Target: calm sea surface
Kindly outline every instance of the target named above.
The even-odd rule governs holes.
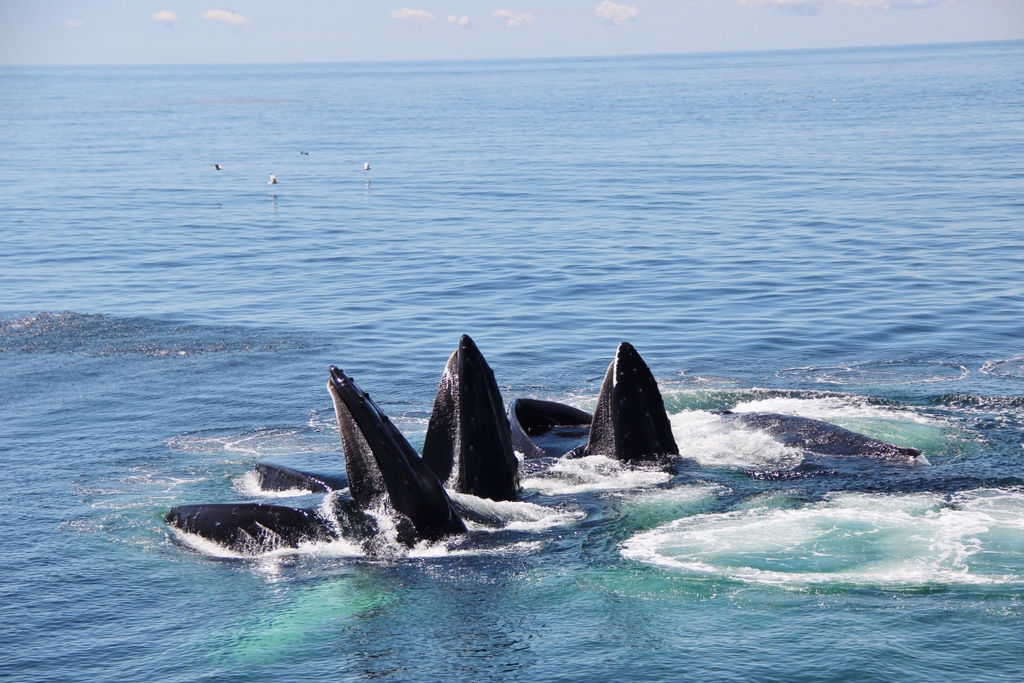
[[[971,45],[631,58],[403,64],[0,69],[0,678],[6,681],[506,681],[1009,681],[1024,675],[1024,42]],[[169,532],[161,516],[174,504],[264,500],[302,507],[321,505],[321,496],[269,497],[250,474],[258,459],[327,470],[345,469],[325,383],[331,362],[356,377],[419,448],[441,370],[462,333],[471,334],[493,367],[506,398],[534,395],[589,408],[618,341],[632,341],[659,378],[682,454],[675,473],[637,471],[594,458],[525,468],[523,501],[496,511],[509,525],[462,540],[369,558],[347,541],[247,558]],[[925,451],[931,466],[860,464],[820,472],[798,467],[804,456],[711,413],[722,408],[769,410],[823,419]]]

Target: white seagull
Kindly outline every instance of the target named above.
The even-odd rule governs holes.
[[[371,168],[369,162],[365,162],[364,165],[364,171],[368,171],[372,169]]]
[[[276,178],[273,174],[270,174],[270,180],[268,183],[268,185],[278,184],[278,180]]]

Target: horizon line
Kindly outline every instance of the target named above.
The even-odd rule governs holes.
[[[662,52],[578,55],[558,55],[539,57],[486,57],[439,59],[348,60],[252,62],[241,61],[207,62],[187,62],[177,61],[155,62],[104,62],[75,64],[71,63],[0,63],[0,69],[13,68],[82,68],[105,67],[164,67],[185,66],[190,67],[231,66],[339,65],[402,64],[432,64],[455,63],[601,59],[715,55],[814,52],[926,47],[948,47],[957,46],[1024,43],[1024,38],[971,41],[949,41],[914,43],[884,43],[823,47],[773,48],[749,50],[708,50],[689,52]]]

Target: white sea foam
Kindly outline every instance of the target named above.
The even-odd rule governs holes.
[[[767,584],[800,585],[827,583],[885,585],[982,584],[1024,583],[1024,491],[987,489],[961,493],[949,499],[936,494],[910,494],[888,495],[851,493],[835,494],[821,502],[797,508],[784,508],[768,505],[716,514],[700,514],[679,519],[629,539],[621,548],[624,557],[692,574]]]
[[[471,510],[483,517],[494,519],[502,525],[498,528],[522,531],[538,531],[582,520],[586,515],[580,508],[570,507],[562,508],[548,507],[524,501],[495,501],[448,490],[448,494],[458,505]],[[492,530],[496,527],[466,521],[469,530]]]
[[[627,507],[657,510],[684,508],[694,506],[698,506],[716,498],[728,491],[726,487],[714,484],[691,484],[670,488],[648,489],[636,491],[622,492],[618,494]]]
[[[411,558],[432,558],[466,556],[504,556],[510,554],[526,554],[538,551],[544,547],[544,541],[521,541],[493,547],[477,547],[452,544],[444,542],[430,542],[422,541],[407,551],[407,556]]]
[[[1019,378],[1024,378],[1024,355],[1012,358],[985,362],[980,369],[982,373],[1004,377]]]
[[[694,460],[702,467],[766,469],[791,469],[802,463],[802,452],[798,449],[788,447],[778,442],[770,435],[754,430],[746,429],[715,414],[704,411],[684,411],[671,416],[670,421],[681,456]]]
[[[525,478],[521,483],[523,488],[537,491],[547,495],[560,495],[599,491],[606,491],[655,486],[668,481],[672,476],[660,469],[633,467],[603,456],[589,456],[575,459],[563,458],[557,461],[549,468],[531,477]]]
[[[812,398],[782,397],[775,397],[742,402],[732,409],[733,412],[765,412],[780,413],[833,422],[856,420],[895,420],[931,424],[931,419],[913,412],[902,410],[898,411],[888,407],[870,404],[863,396],[829,396]]]

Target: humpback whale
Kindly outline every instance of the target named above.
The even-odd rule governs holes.
[[[266,491],[285,491],[297,489],[305,490],[314,493],[328,493],[341,490],[348,487],[348,481],[347,476],[342,476],[304,472],[288,467],[268,462],[258,462],[255,467],[260,488]]]
[[[518,470],[519,463],[514,453],[509,422],[494,374],[476,345],[468,335],[462,335],[458,349],[450,357],[439,384],[423,447],[423,460],[437,478],[455,491],[493,500],[515,500],[519,491]]]
[[[577,408],[552,401],[524,398],[518,398],[510,404],[508,412],[513,447],[527,459],[562,456],[587,440],[593,418],[591,414]]]
[[[364,392],[339,368],[330,365],[328,387],[334,402],[346,463],[350,492],[353,500],[364,510],[382,505],[406,518],[419,538],[436,541],[447,536],[466,533],[466,527],[437,477],[371,398]]]
[[[679,453],[660,391],[651,371],[635,348],[626,341],[618,345],[615,357],[609,366],[600,389],[595,412],[592,416],[578,409],[554,402],[520,399],[510,405],[509,418],[515,447],[528,458],[566,454],[570,457],[600,455],[626,462],[659,462]],[[558,444],[579,436],[583,427],[589,427],[586,443],[559,453]]]
[[[214,504],[175,506],[164,516],[170,526],[217,542],[238,552],[253,553],[283,547],[296,547],[302,543],[337,539],[339,530],[373,533],[377,525],[362,511],[381,510],[394,516],[399,540],[410,546],[420,539],[438,540],[447,536],[466,533],[465,525],[438,479],[373,400],[337,367],[331,366],[328,388],[334,402],[346,463],[346,479],[313,474],[270,463],[258,463],[256,469],[262,486],[274,490],[302,488],[315,492],[330,492],[348,485],[352,503],[336,501],[333,508],[338,519],[327,519],[320,510],[300,509],[260,503]]]
[[[328,540],[335,537],[328,522],[315,511],[260,503],[186,505],[173,507],[165,516],[166,523],[185,532],[195,534],[239,552],[252,553],[275,549],[281,547],[297,547],[300,543]]]
[[[580,451],[579,455],[602,455],[626,462],[656,461],[671,455],[678,455],[678,450],[660,391],[651,371],[635,348],[626,341],[618,345],[615,357],[609,366],[600,390],[587,445]]]
[[[928,463],[919,449],[900,446],[863,435],[823,421],[791,415],[772,413],[735,413],[723,410],[720,415],[725,419],[746,427],[768,433],[776,437],[782,444],[827,456],[854,456],[887,459],[916,459],[923,464]]]

